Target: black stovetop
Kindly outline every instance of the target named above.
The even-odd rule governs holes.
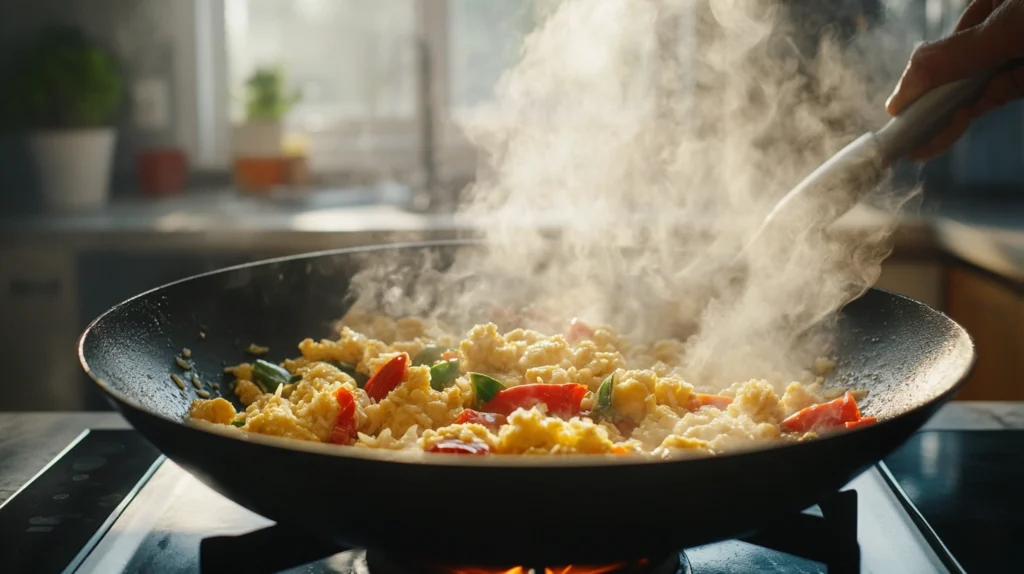
[[[160,455],[133,431],[92,431],[81,437],[0,509],[0,572],[198,571],[204,563],[218,571],[244,566],[249,571],[375,573],[373,553],[321,544],[308,545],[308,537],[281,529],[216,494]],[[751,539],[726,541],[681,551],[680,555],[693,573],[750,572],[932,572],[936,571],[1015,572],[1010,554],[1024,537],[1024,496],[1018,490],[1024,479],[1024,431],[928,431],[919,433],[891,457],[857,479],[842,492],[802,514],[782,518],[771,528]],[[266,556],[247,565],[242,555]]]
[[[921,431],[885,462],[908,497],[967,572],[1008,572],[1021,571],[1019,553],[1024,540],[1024,431],[996,430],[992,431]]]

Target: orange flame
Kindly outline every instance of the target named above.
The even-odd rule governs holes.
[[[617,572],[628,566],[626,563],[613,564],[600,566],[568,566],[556,568],[545,568],[545,574],[605,574]]]
[[[449,574],[529,574],[527,570],[522,567],[518,566],[513,568],[504,570],[477,568],[466,568],[452,569]]]
[[[638,572],[636,569],[647,567],[650,563],[645,558],[631,563],[619,563],[604,565],[572,565],[557,567],[545,567],[543,574],[610,574]],[[450,570],[448,574],[542,574],[526,567],[518,566],[508,569],[466,568],[455,568]]]

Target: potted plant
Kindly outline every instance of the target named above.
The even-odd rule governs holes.
[[[29,130],[29,145],[38,170],[42,194],[48,205],[60,210],[89,208],[104,204],[108,198],[116,132],[111,122],[123,99],[123,77],[114,56],[76,28],[60,26],[45,29],[33,40],[17,63],[7,90],[7,113],[15,127]]]
[[[279,66],[268,66],[255,69],[245,83],[245,120],[234,128],[233,147],[235,159],[236,180],[244,189],[266,189],[284,182],[287,165],[283,151],[283,118],[301,99],[300,90],[289,90],[283,68]]]

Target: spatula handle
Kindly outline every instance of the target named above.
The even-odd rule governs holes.
[[[983,70],[970,77],[934,88],[906,107],[903,111],[874,133],[885,161],[890,163],[916,150],[949,126],[957,110],[971,103],[979,97],[993,77],[1006,66]]]

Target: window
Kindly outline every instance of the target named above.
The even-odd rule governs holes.
[[[522,39],[534,25],[533,2],[521,0],[373,0],[224,0],[222,18],[211,21],[223,21],[224,76],[228,83],[225,119],[241,120],[243,106],[240,91],[247,76],[259,65],[283,64],[292,84],[302,89],[303,99],[288,116],[288,128],[307,135],[313,167],[322,172],[350,170],[401,171],[417,167],[420,126],[420,56],[423,49],[429,56],[441,168],[458,164],[470,151],[451,121],[462,111],[486,102],[502,72],[517,60]]]
[[[489,99],[495,84],[504,70],[515,64],[524,37],[534,26],[534,12],[530,2],[519,0],[450,0],[449,66],[450,74],[450,103],[456,110],[475,106]]]
[[[414,44],[416,37],[414,0],[296,0],[285,2],[278,0],[227,0],[225,7],[230,87],[238,89],[255,67],[268,64],[280,64],[285,67],[292,82],[302,89],[305,98],[293,113],[295,123],[314,129],[344,120],[382,118],[412,118],[416,107]],[[235,118],[241,114],[239,102],[232,106]]]

